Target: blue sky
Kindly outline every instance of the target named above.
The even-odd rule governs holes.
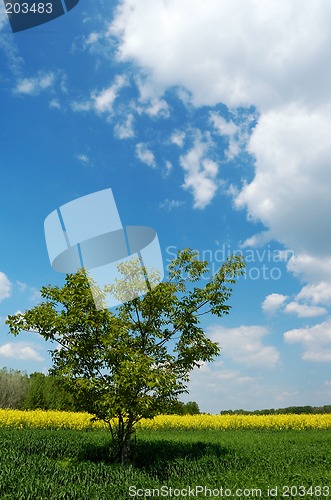
[[[216,271],[227,253],[242,252],[247,260],[247,275],[234,286],[231,314],[223,318],[209,317],[204,320],[205,332],[222,346],[221,357],[191,374],[190,393],[182,399],[198,401],[201,410],[216,413],[223,409],[275,407],[330,404],[331,392],[331,248],[330,197],[331,69],[329,63],[331,5],[326,0],[288,3],[284,0],[230,2],[226,0],[134,0],[81,2],[71,12],[47,24],[14,34],[2,9],[0,13],[0,150],[1,196],[0,225],[0,365],[27,371],[46,371],[52,363],[45,342],[35,334],[23,334],[16,339],[7,335],[6,316],[32,307],[39,302],[38,290],[47,283],[62,285],[65,276],[52,270],[45,245],[44,220],[57,207],[82,196],[111,187],[124,225],[151,225],[158,233],[165,266],[179,248],[194,247]]]

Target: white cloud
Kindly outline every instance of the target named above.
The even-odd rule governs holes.
[[[286,401],[289,404],[294,400],[292,399],[300,393],[297,391],[288,391],[286,390],[277,395],[276,400],[280,403],[285,404]]]
[[[0,32],[5,25],[7,19],[8,22],[8,18],[7,18],[5,6],[3,2],[1,2],[0,5]]]
[[[29,95],[39,95],[43,91],[49,89],[53,87],[56,79],[55,74],[52,72],[44,73],[40,72],[36,77],[27,78],[23,78],[18,81],[14,90],[14,93],[18,94]]]
[[[270,233],[267,231],[263,231],[259,233],[252,236],[248,238],[242,243],[241,247],[244,248],[248,247],[252,248],[257,248],[262,246],[266,243],[270,241],[271,237],[270,238]],[[238,193],[239,192],[235,190],[234,191],[232,186],[230,186],[229,194],[233,196],[233,197],[237,197]]]
[[[181,148],[182,147],[183,147],[186,136],[186,134],[184,131],[176,130],[175,130],[171,136],[170,141],[171,143],[176,145]]]
[[[7,343],[0,346],[0,356],[7,358],[11,358],[23,360],[38,361],[42,361],[44,360],[36,350],[32,347],[23,343],[18,342],[16,343]]]
[[[92,108],[93,110],[93,105],[91,101],[85,100],[81,100],[83,101],[73,101],[71,104],[71,109],[75,112],[83,112],[90,111]]]
[[[303,318],[314,317],[324,315],[328,312],[327,311],[326,309],[322,307],[309,305],[307,304],[301,304],[295,301],[293,301],[286,305],[285,309],[284,310],[285,313],[292,313],[297,315],[298,317]]]
[[[156,165],[155,157],[152,151],[148,148],[146,144],[142,143],[138,143],[136,146],[136,154],[138,159],[143,163],[155,169]]]
[[[172,171],[173,167],[172,163],[168,160],[166,160],[165,163],[165,176],[167,177],[170,173]]]
[[[290,330],[284,333],[284,340],[288,343],[301,343],[304,349],[302,356],[303,360],[319,362],[331,362],[331,318],[328,318],[326,321],[306,328]]]
[[[41,90],[46,89],[52,86],[55,80],[55,76],[54,73],[50,72],[51,73],[44,74],[40,74],[39,77],[39,86]]]
[[[5,58],[2,63],[4,67],[6,59],[8,67],[12,74],[16,77],[20,75],[22,71],[22,68],[24,64],[24,60],[19,54],[19,50],[17,46],[13,41],[13,37],[9,34],[3,33],[0,38],[0,50],[3,54]],[[8,22],[7,16],[6,16],[3,23]],[[1,1],[0,6],[4,7]],[[1,32],[1,25],[0,30]]]
[[[220,135],[222,135],[230,137],[235,137],[238,132],[238,126],[232,121],[228,121],[216,112],[211,112],[210,115],[210,120],[213,125]]]
[[[5,299],[10,297],[11,295],[12,285],[7,276],[2,272],[0,272],[0,302]]]
[[[315,362],[331,362],[331,349],[327,349],[329,350],[317,351],[307,351],[303,354],[302,359],[305,360]]]
[[[98,56],[104,56],[109,60],[108,44],[109,46],[109,38],[107,34],[103,29],[99,31],[91,31],[88,35],[84,35],[76,37],[73,41],[71,48],[71,53],[82,52],[87,51],[92,54],[96,54]],[[90,23],[96,20],[91,18],[89,20],[83,19],[83,23],[87,22]],[[98,58],[96,61],[96,67],[100,67],[100,61]]]
[[[210,115],[210,121],[219,134],[228,138],[229,144],[228,148],[225,152],[227,159],[231,159],[238,155],[241,148],[240,131],[239,127],[232,121],[226,121],[222,116],[215,112],[211,112]]]
[[[331,284],[324,281],[315,284],[309,285],[304,286],[297,296],[297,300],[307,300],[315,304],[322,304],[331,305]]]
[[[287,263],[287,269],[299,278],[314,284],[318,283],[325,280],[331,283],[331,257],[320,257],[312,255],[306,254],[300,254],[291,256]]]
[[[178,95],[190,96],[191,102],[196,106],[224,104],[231,109],[254,106],[260,114],[248,145],[248,150],[255,158],[255,175],[238,193],[232,188],[237,207],[245,208],[251,218],[264,224],[270,238],[279,241],[295,252],[298,265],[304,278],[310,281],[314,268],[309,268],[303,263],[305,257],[318,260],[317,274],[331,254],[331,219],[327,216],[331,209],[329,190],[331,175],[330,161],[331,155],[331,66],[329,62],[331,3],[327,0],[310,0],[306,2],[281,0],[239,0],[235,3],[224,0],[181,0],[123,0],[118,7],[108,33],[118,38],[118,60],[133,62],[144,81],[145,98],[161,98],[167,88],[179,88]],[[195,208],[205,208],[216,193],[217,177],[203,175],[201,168],[194,168],[185,163],[186,174],[184,187],[193,192]],[[239,152],[238,131],[233,123],[213,113],[211,118],[219,132],[228,136],[230,157]],[[314,276],[314,284],[324,278]]]
[[[49,103],[49,107],[52,109],[61,109],[61,105],[59,101],[60,100],[53,98],[55,99],[52,99]]]
[[[212,363],[206,363],[199,369],[194,369],[191,375],[189,386],[189,395],[184,399],[197,401],[202,411],[217,413],[222,410],[231,409],[233,410],[242,408],[248,410],[253,410],[265,408],[279,407],[280,402],[287,405],[298,404],[303,404],[302,399],[298,397],[301,393],[288,380],[282,385],[275,384],[272,378],[272,373],[264,372],[263,375],[255,376],[249,368],[244,371],[227,367],[224,362],[216,361]]]
[[[135,71],[134,80],[137,87],[139,91],[139,102],[145,104],[154,100],[162,99],[162,92],[155,84],[155,83],[150,80],[144,73],[145,72],[140,73],[139,71]]]
[[[263,344],[262,340],[268,333],[267,328],[258,325],[248,326],[243,325],[235,328],[228,328],[216,326],[207,327],[208,336],[214,341],[218,342],[222,349],[222,354],[236,362],[251,367],[265,369],[270,369],[275,367],[279,360],[279,354],[277,350],[274,346],[267,346]]]
[[[159,207],[168,211],[172,211],[173,209],[178,208],[184,205],[185,205],[185,203],[184,201],[169,199],[168,198],[159,204]]]
[[[35,79],[29,79],[25,78],[19,82],[18,83],[15,90],[16,93],[29,94],[36,94],[38,93],[40,89]]]
[[[92,32],[85,38],[84,39],[84,48],[91,48],[91,46],[94,46],[99,41],[102,36],[100,33],[96,32]]]
[[[135,136],[135,134],[133,126],[134,121],[134,117],[132,113],[129,113],[124,122],[116,124],[114,128],[114,132],[116,137],[120,139],[127,139],[131,138]]]
[[[297,294],[294,300],[285,305],[284,304],[288,297],[288,296],[276,293],[268,295],[262,304],[263,311],[268,314],[273,314],[280,309],[287,314],[294,314],[300,318],[311,318],[327,314],[327,310],[323,307],[311,304],[310,302],[314,303],[313,299],[315,299],[315,304],[321,302],[319,299],[321,295],[317,292],[324,293],[328,293],[328,286],[322,287],[313,285],[304,287],[299,294]],[[300,303],[300,300],[304,300],[304,303]]]
[[[121,75],[117,75],[113,84],[99,92],[95,91],[91,94],[93,105],[94,110],[98,113],[111,113],[113,109],[113,105],[118,96],[120,91],[127,83],[126,78]]]
[[[168,118],[170,115],[170,110],[168,102],[162,97],[156,95],[152,92],[148,81],[139,74],[134,78],[134,80],[136,85],[139,92],[139,96],[138,103],[134,105],[135,111],[139,114],[146,114],[152,118]]]
[[[204,376],[208,375],[208,381],[204,379],[204,384],[206,383],[212,387],[219,387],[220,383],[229,385],[229,384],[237,386],[246,385],[257,380],[256,377],[249,376],[241,374],[239,370],[227,369],[222,361],[216,361],[212,364],[208,363],[203,363],[200,367],[193,370],[193,376],[205,378]]]
[[[273,314],[279,310],[279,309],[284,303],[288,297],[285,295],[280,294],[276,293],[274,293],[267,296],[262,304],[262,309],[265,313],[269,314]]]
[[[331,200],[328,187],[331,181],[331,171],[330,167],[331,147],[330,139],[331,129],[331,109],[313,112],[295,104],[290,106],[263,114],[253,132],[249,145],[249,150],[256,158],[254,179],[243,188],[236,200],[237,207],[245,207],[252,218],[263,222],[269,229],[269,236],[282,242],[289,248],[293,248],[296,254],[305,254],[323,257],[331,251],[331,226],[330,219],[324,215],[331,211]]]
[[[197,133],[195,138],[193,147],[185,154],[180,157],[180,164],[185,173],[183,188],[192,192],[194,199],[194,208],[203,209],[212,201],[216,193],[218,185],[217,177],[218,171],[218,165],[208,157],[209,152],[212,146],[211,139],[207,136],[203,138],[201,133]]]
[[[95,90],[91,92],[90,99],[86,99],[78,100],[71,102],[71,109],[76,112],[82,112],[93,111],[100,115],[106,114],[111,116],[113,112],[113,107],[116,100],[119,96],[121,89],[127,85],[128,85],[126,77],[122,75],[117,75],[111,85],[101,90]]]
[[[291,101],[305,99],[311,103],[320,102],[329,94],[331,71],[328,64],[322,65],[321,60],[327,61],[331,37],[328,20],[331,12],[331,6],[327,0],[305,2],[281,0],[270,0],[264,3],[257,0],[240,0],[234,3],[223,0],[209,0],[207,5],[204,0],[166,0],[122,0],[110,30],[119,39],[118,58],[125,61],[132,60],[149,74],[154,87],[164,88],[174,86],[182,86],[189,90],[196,105],[212,105],[222,102],[232,107],[256,105],[262,110]]]
[[[194,400],[198,402],[201,411],[217,413],[222,410],[227,409],[249,408],[253,404],[254,410],[260,402],[258,398],[254,398],[259,391],[259,382],[257,378],[233,369],[225,368],[223,362],[216,361],[213,363],[204,363],[200,369],[194,369],[190,377],[188,400]],[[249,393],[249,398],[246,397]]]
[[[167,118],[170,116],[170,112],[168,103],[163,99],[161,99],[155,98],[157,99],[153,99],[145,105],[143,106],[138,107],[138,112],[143,112],[147,114],[149,116],[153,118]]]
[[[82,164],[86,166],[90,164],[90,157],[89,159],[88,155],[84,154],[79,154],[77,157],[77,158]]]

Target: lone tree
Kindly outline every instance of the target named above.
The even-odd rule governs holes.
[[[233,256],[224,263],[213,277],[209,277],[208,262],[198,260],[198,253],[190,249],[183,249],[170,264],[167,280],[152,288],[142,297],[138,293],[147,277],[137,262],[131,261],[118,266],[124,278],[109,286],[107,290],[128,301],[116,308],[116,312],[96,308],[87,274],[84,269],[66,276],[65,284],[62,288],[50,286],[41,287],[41,295],[44,301],[30,310],[8,317],[7,323],[12,334],[17,335],[22,331],[37,332],[45,338],[57,344],[51,353],[54,365],[49,373],[61,376],[70,391],[81,404],[81,408],[107,423],[112,436],[114,459],[126,463],[130,457],[130,439],[136,423],[143,418],[151,418],[166,411],[186,391],[190,372],[203,362],[212,361],[220,352],[218,344],[207,338],[200,324],[200,316],[210,313],[220,317],[229,313],[231,306],[227,304],[232,291],[231,286],[243,271],[244,264],[241,257]],[[127,286],[129,275],[130,287]]]

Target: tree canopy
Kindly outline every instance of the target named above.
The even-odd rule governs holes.
[[[8,317],[7,322],[11,333],[15,335],[22,331],[32,331],[55,343],[56,347],[51,352],[53,363],[51,373],[62,377],[75,398],[80,402],[82,408],[108,423],[113,439],[116,456],[126,463],[130,452],[130,437],[137,422],[143,418],[153,418],[156,414],[164,412],[177,400],[179,395],[187,391],[187,385],[191,371],[205,362],[212,361],[220,352],[219,346],[207,337],[200,323],[201,317],[209,313],[219,317],[229,313],[231,307],[228,302],[232,292],[231,286],[243,272],[244,262],[240,256],[233,256],[226,261],[214,276],[209,276],[208,262],[198,260],[197,252],[187,249],[179,252],[168,268],[168,278],[154,287],[150,286],[147,295],[138,296],[146,275],[139,262],[130,261],[118,266],[123,278],[108,286],[107,291],[113,293],[124,302],[113,311],[96,308],[91,291],[91,283],[85,270],[81,269],[75,274],[67,275],[63,288],[49,285],[41,288],[42,303],[30,310]],[[105,291],[99,290],[100,300]]]

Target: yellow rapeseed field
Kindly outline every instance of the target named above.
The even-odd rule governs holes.
[[[293,414],[269,415],[212,415],[201,414],[197,415],[183,415],[185,416],[165,415],[158,416],[151,420],[144,420],[139,424],[142,428],[159,429],[167,428],[178,429],[217,429],[221,430],[234,429],[275,429],[279,430],[286,429],[295,429],[299,430],[308,429],[324,429],[331,428],[331,414],[314,415],[308,414],[297,415]]]
[[[324,429],[331,428],[331,414],[323,414],[319,415],[307,414],[298,415],[292,414],[270,415],[214,415],[200,414],[179,416],[175,415],[160,415],[151,420],[145,419],[137,423],[137,428],[154,430],[165,429],[213,429],[217,430],[238,429],[272,429],[279,430],[294,429],[298,430],[313,429]],[[91,422],[92,415],[87,413],[35,410],[25,411],[6,409],[0,409],[0,427],[56,429],[73,429],[77,430],[98,429],[107,429],[106,423],[101,422]]]
[[[83,430],[95,428],[96,429],[105,428],[105,424],[101,422],[91,422],[92,415],[85,413],[79,413],[59,411],[31,410],[26,411],[7,409],[0,409],[0,427],[32,428],[51,429],[70,429]]]

